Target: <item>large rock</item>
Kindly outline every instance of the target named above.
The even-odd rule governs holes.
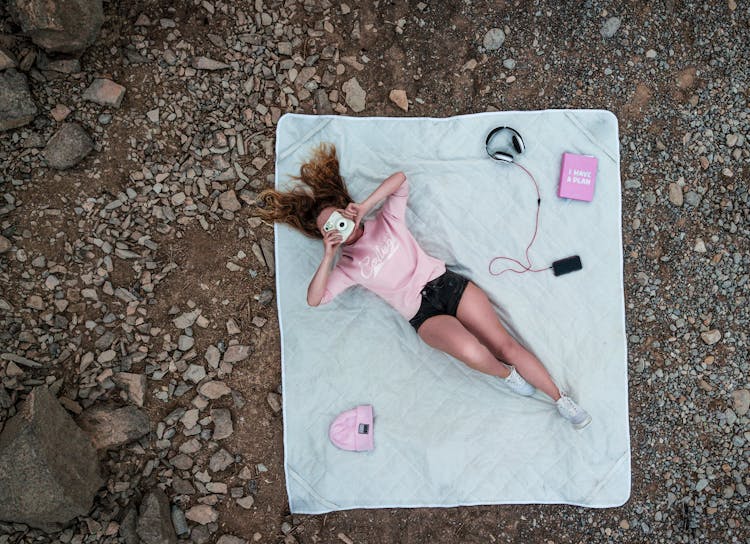
[[[90,436],[94,447],[99,450],[116,448],[139,438],[150,432],[150,420],[146,414],[134,406],[128,406],[121,408],[102,406],[88,409],[79,416],[77,421],[81,428]]]
[[[23,523],[46,530],[50,530],[78,516],[86,515],[92,506],[95,494],[104,482],[100,475],[96,452],[88,436],[81,430],[47,387],[43,386],[32,390],[17,415],[7,422],[0,437],[0,519]]]
[[[51,137],[43,151],[44,156],[51,167],[60,170],[66,169],[76,165],[93,149],[93,143],[87,132],[77,123],[64,123],[60,129]]]
[[[47,0],[10,0],[8,7],[10,14],[32,41],[49,52],[80,53],[94,42],[104,21],[102,0],[67,0],[63,1]]]
[[[29,90],[26,76],[12,68],[0,73],[0,132],[23,126],[31,122],[37,113],[37,109]]]
[[[147,494],[143,499],[141,503],[140,510],[137,522],[137,533],[141,540],[145,544],[175,544],[177,540],[171,517],[171,510],[169,500],[165,493],[160,488],[156,487]]]

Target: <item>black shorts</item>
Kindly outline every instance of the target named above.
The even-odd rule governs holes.
[[[415,316],[408,321],[417,331],[428,318],[438,315],[450,315],[455,317],[460,300],[469,280],[461,275],[446,269],[445,273],[425,284],[421,292],[422,298],[421,305]]]

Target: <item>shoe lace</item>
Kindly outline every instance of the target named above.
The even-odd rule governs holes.
[[[561,407],[563,411],[567,413],[572,415],[577,412],[575,403],[570,399],[567,395],[561,394]]]

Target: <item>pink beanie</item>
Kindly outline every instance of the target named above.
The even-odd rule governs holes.
[[[373,413],[371,405],[360,405],[355,408],[343,412],[338,415],[331,424],[329,428],[329,437],[332,443],[341,449],[353,451],[368,451],[374,449],[373,436]]]

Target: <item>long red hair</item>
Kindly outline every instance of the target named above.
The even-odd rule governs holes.
[[[257,196],[258,209],[256,213],[265,220],[285,223],[313,238],[323,238],[318,228],[316,220],[321,211],[327,207],[346,208],[349,203],[353,201],[339,172],[339,165],[334,144],[325,142],[318,145],[313,151],[312,158],[303,164],[300,169],[300,175],[290,175],[292,179],[300,180],[303,184],[288,192],[281,192],[274,189],[266,189]]]

